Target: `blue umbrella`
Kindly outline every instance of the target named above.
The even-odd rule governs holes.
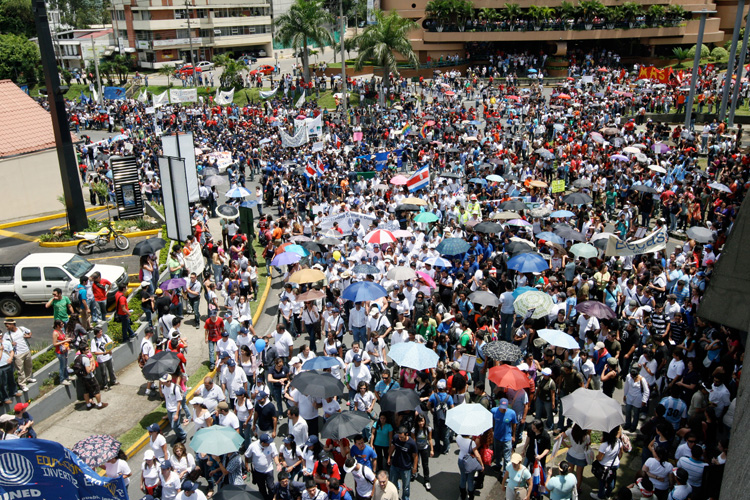
[[[573,212],[566,210],[556,210],[558,211],[553,211],[550,215],[550,217],[555,218],[567,218],[572,217],[575,215]]]
[[[238,186],[231,189],[224,195],[228,198],[240,198],[253,195],[250,191],[240,186]]]
[[[300,245],[294,244],[291,245],[289,245],[284,248],[284,252],[290,252],[298,254],[303,257],[306,257],[310,255],[310,251]]]
[[[524,287],[520,287],[516,289],[512,292],[513,298],[515,299],[527,292],[534,291],[538,291],[535,287],[531,287],[525,286]]]
[[[533,68],[529,69],[528,68],[528,73],[537,73],[537,70]]]
[[[425,260],[424,262],[433,266],[434,267],[452,267],[452,263],[448,260],[441,257],[432,257]]]
[[[271,265],[275,266],[288,265],[296,263],[300,261],[302,257],[300,254],[293,252],[282,252],[274,257],[272,261],[271,260]]]
[[[439,357],[436,352],[417,342],[401,342],[391,347],[388,354],[391,359],[396,362],[399,366],[412,368],[419,371],[437,367]]]
[[[346,288],[341,295],[344,300],[349,300],[355,302],[373,301],[388,295],[387,289],[374,282],[363,281],[353,283]]]
[[[545,259],[539,253],[522,253],[511,258],[507,263],[507,267],[523,273],[534,272],[540,272],[549,268],[549,266]]]
[[[482,185],[486,185],[488,184],[486,180],[481,178],[471,178],[469,182]]]
[[[340,366],[339,361],[332,357],[326,356],[320,356],[309,360],[305,362],[302,366],[302,370],[321,370],[338,366]]]
[[[555,233],[546,231],[547,232],[542,232],[536,235],[537,239],[543,240],[562,245],[565,243],[564,239],[556,234]]]
[[[439,243],[436,249],[441,255],[458,255],[464,253],[469,250],[470,244],[464,240],[460,238],[446,238]]]
[[[251,200],[253,201],[245,201],[240,204],[240,207],[248,208],[252,208],[259,204],[260,203],[256,200]]]

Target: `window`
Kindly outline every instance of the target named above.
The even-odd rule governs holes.
[[[199,18],[200,19],[204,19],[208,17],[208,13],[207,9],[196,9],[195,12],[195,17]]]
[[[44,273],[45,281],[70,281],[70,277],[63,271],[59,268],[53,267],[44,267]]]
[[[179,29],[175,31],[175,38],[180,39],[184,39],[189,38],[189,31],[186,29]]]
[[[115,10],[115,19],[119,21],[125,21],[125,15],[124,10]]]
[[[153,32],[149,31],[145,31],[139,30],[135,32],[136,38],[137,40],[144,41],[150,41],[153,39],[152,34],[153,36]]]
[[[174,13],[174,18],[177,19],[187,19],[188,15],[188,13],[186,9],[176,9]]]
[[[21,277],[22,281],[32,282],[36,282],[41,281],[41,273],[40,268],[32,267],[27,268],[23,268],[21,273]]]

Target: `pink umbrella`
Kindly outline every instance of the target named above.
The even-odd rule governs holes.
[[[397,241],[397,237],[390,231],[382,229],[377,229],[365,235],[365,240],[370,243],[375,244],[386,244],[393,243]]]
[[[405,176],[401,175],[397,175],[390,180],[390,183],[394,185],[406,185],[408,180]]]
[[[508,221],[506,224],[510,225],[519,226],[525,227],[532,226],[532,224],[522,219],[515,219]]]
[[[430,276],[430,275],[422,271],[416,271],[416,273],[420,278],[424,280],[427,285],[431,288],[436,288],[436,284],[434,281]]]
[[[446,91],[445,94],[447,96],[451,96],[455,95],[455,92],[451,91]]]
[[[398,238],[408,238],[414,236],[414,235],[411,231],[398,229],[399,230],[392,231],[393,235],[397,237]]]
[[[298,120],[303,120],[307,118],[306,115],[302,114],[301,114],[295,118]]]
[[[428,120],[425,122],[425,126],[431,126],[435,125],[436,122],[433,120]]]

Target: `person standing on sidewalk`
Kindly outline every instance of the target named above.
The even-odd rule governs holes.
[[[13,369],[14,352],[12,344],[10,340],[3,339],[0,342],[0,398],[4,404],[10,405],[12,402],[11,397],[15,396],[18,397],[22,396],[22,392],[17,389]]]
[[[117,319],[121,324],[122,340],[123,342],[133,340],[136,336],[131,325],[130,313],[128,299],[125,293],[127,288],[127,284],[122,284],[118,286],[118,290],[115,296],[116,309]]]
[[[96,369],[96,374],[99,382],[104,390],[109,390],[111,386],[119,385],[116,378],[112,362],[112,349],[114,344],[109,336],[103,333],[103,328],[98,326],[93,329],[95,337],[91,341],[91,352],[97,357],[98,365]],[[110,346],[108,350],[108,343]]]
[[[182,426],[182,420],[180,417],[181,402],[183,398],[181,391],[177,385],[173,383],[171,375],[167,374],[160,379],[161,383],[161,391],[165,401],[165,406],[167,411],[168,419],[173,430],[175,432],[177,441],[183,442],[187,439],[187,435]]]
[[[31,378],[33,367],[33,363],[28,341],[32,336],[32,332],[26,328],[17,326],[15,320],[11,319],[5,319],[4,323],[7,331],[4,338],[10,340],[15,353],[14,360],[16,368],[18,372],[18,385],[23,392],[28,391],[27,384],[36,382],[36,379]]]
[[[214,309],[210,311],[210,315],[204,324],[205,334],[205,341],[208,345],[209,355],[209,370],[214,370],[216,363],[216,343],[221,340],[221,335],[224,330],[224,324],[223,319],[218,316],[218,309]]]
[[[53,329],[53,340],[52,345],[55,349],[55,352],[59,362],[59,379],[61,384],[66,385],[70,385],[67,358],[70,346],[70,344],[73,340],[64,333],[64,322],[61,320],[54,320]]]
[[[84,386],[84,400],[89,411],[92,407],[92,398],[96,399],[96,409],[102,409],[108,406],[108,403],[102,403],[101,400],[100,388],[94,374],[96,367],[96,358],[91,353],[89,346],[84,345],[79,355],[80,361],[83,368],[83,372],[76,373],[81,379]]]
[[[200,311],[199,311],[202,283],[198,281],[196,273],[191,273],[189,281],[186,288],[188,300],[194,314],[195,324],[198,328],[200,324]]]
[[[92,308],[92,318],[94,322],[97,322],[105,320],[107,315],[107,296],[110,284],[112,283],[107,280],[102,278],[100,272],[96,272],[91,275],[93,296],[96,306]]]

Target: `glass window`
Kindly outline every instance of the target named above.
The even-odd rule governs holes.
[[[21,273],[21,277],[22,281],[33,282],[41,281],[41,272],[40,268],[34,267],[28,267],[22,269]]]
[[[59,268],[53,267],[44,267],[44,276],[46,281],[69,281],[70,279],[69,275]]]

